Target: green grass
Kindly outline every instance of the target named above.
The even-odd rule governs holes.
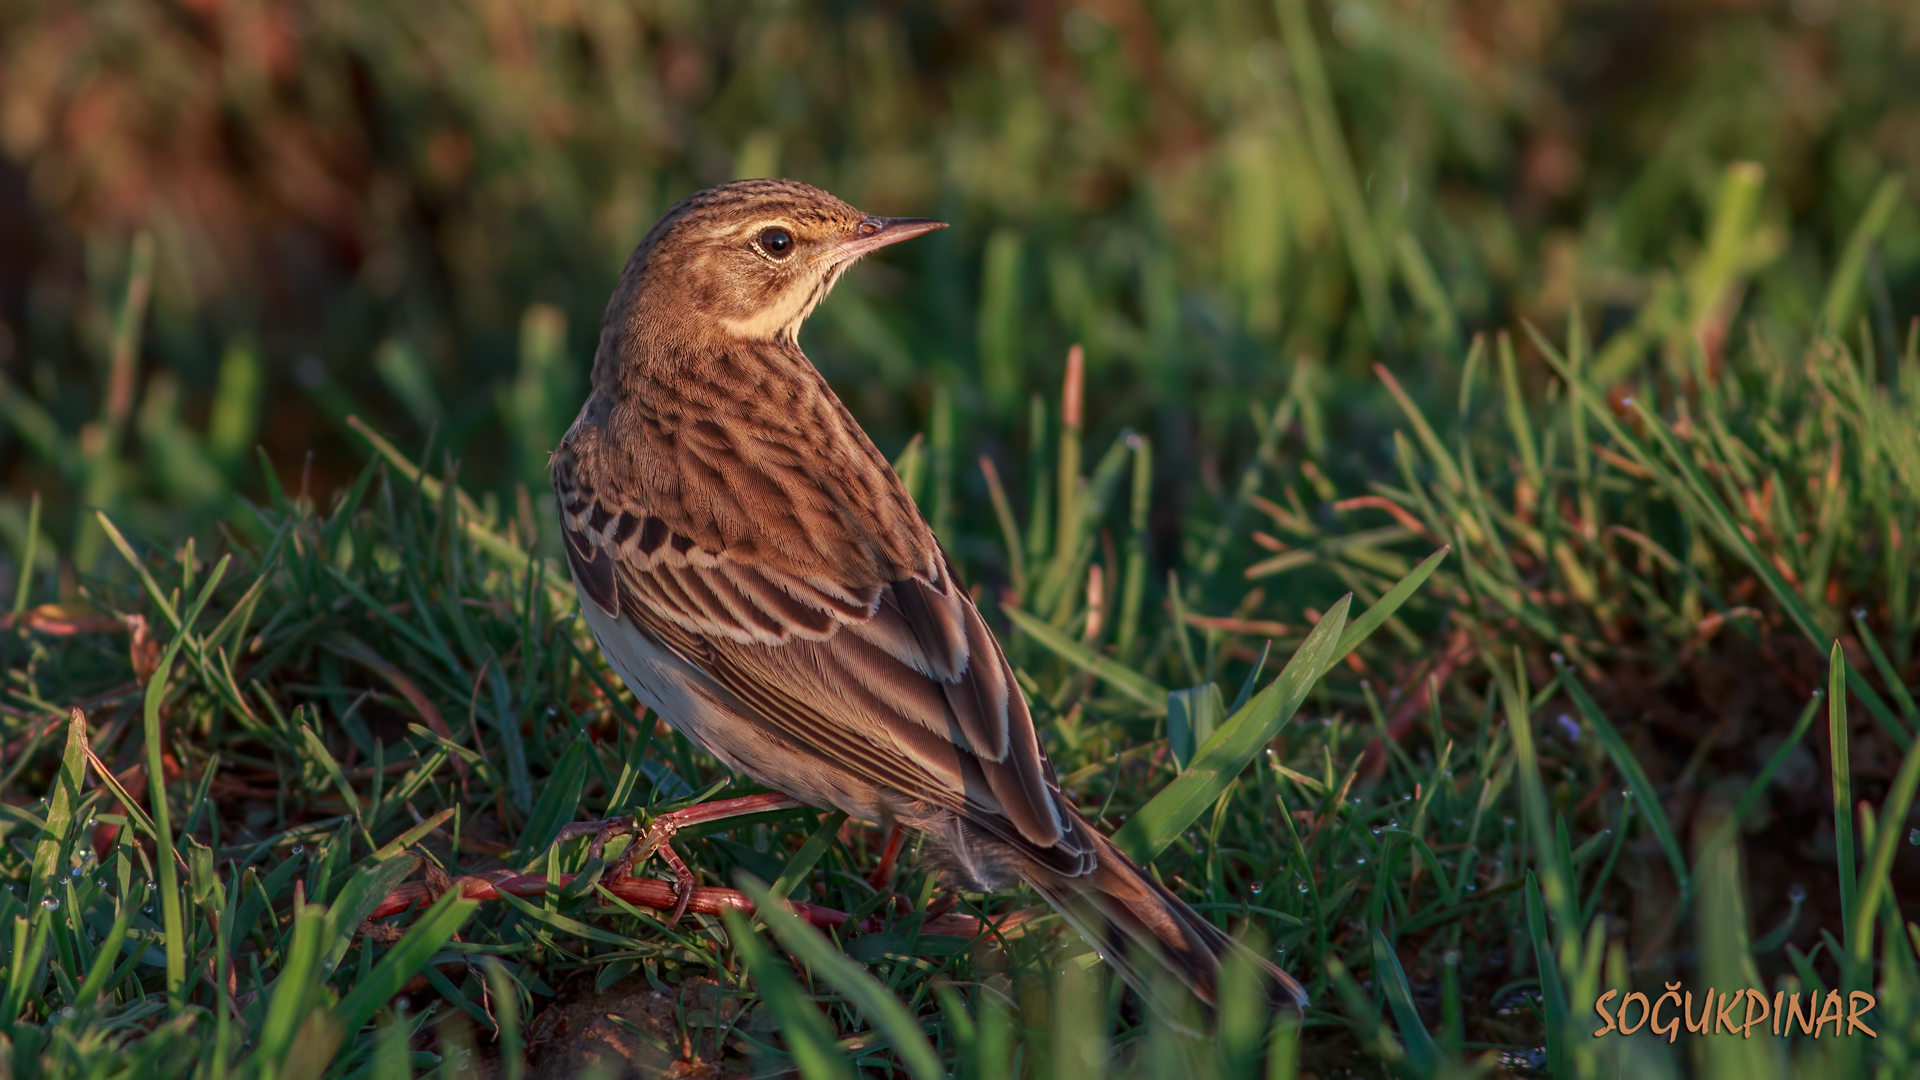
[[[597,874],[582,839],[550,845],[564,822],[659,810],[739,786],[674,734],[636,718],[595,653],[557,570],[451,483],[375,439],[361,478],[323,509],[276,492],[224,537],[219,559],[101,527],[124,572],[84,577],[56,607],[52,578],[29,578],[7,636],[6,891],[6,1047],[18,1075],[458,1075],[468,1045],[511,1073],[542,1010],[610,985],[677,991],[707,977],[738,1005],[707,1057],[821,1077],[892,1066],[909,1074],[1286,1076],[1335,1066],[1428,1077],[1494,1067],[1596,1077],[1621,1069],[1817,1075],[1906,1068],[1920,1044],[1914,936],[1891,881],[1920,770],[1911,693],[1901,682],[1916,616],[1906,561],[1879,549],[1915,525],[1920,358],[1909,346],[1892,387],[1870,383],[1840,338],[1817,336],[1789,359],[1758,336],[1709,384],[1649,365],[1612,401],[1586,380],[1593,349],[1577,319],[1558,340],[1535,336],[1557,378],[1544,396],[1519,386],[1507,341],[1476,341],[1466,369],[1503,382],[1498,395],[1462,388],[1458,416],[1433,421],[1390,381],[1405,418],[1396,475],[1309,511],[1299,492],[1312,458],[1258,470],[1191,532],[1201,561],[1160,605],[1118,601],[1132,574],[1101,530],[1142,516],[1124,472],[1151,459],[1137,435],[1083,461],[1072,425],[1057,437],[1055,513],[1003,521],[1029,587],[1001,594],[1009,650],[1069,791],[1173,887],[1299,974],[1315,1000],[1301,1027],[1230,1001],[1218,1019],[1142,1010],[1049,914],[973,941],[923,932],[944,892],[910,853],[892,904],[865,882],[879,837],[795,810],[683,844],[705,876],[764,898],[765,878],[874,922],[833,942],[792,915],[694,917],[674,928],[588,884],[480,903],[459,899],[365,923],[400,882],[506,864],[540,875]],[[1754,939],[1753,915],[1779,905],[1742,881],[1742,838],[1793,834],[1765,811],[1790,741],[1749,777],[1703,740],[1685,769],[1639,761],[1650,732],[1609,707],[1622,673],[1666,687],[1769,651],[1817,672],[1823,672],[1832,747],[1837,916],[1818,928]],[[1877,1040],[1593,1039],[1591,1004],[1602,988],[1654,990],[1660,981],[1873,990]],[[1214,551],[1243,567],[1244,590],[1303,575],[1335,604],[1290,628],[1208,614]],[[1652,890],[1679,916],[1665,943],[1645,943],[1633,894]],[[989,925],[1037,901],[1011,895],[948,898]],[[93,612],[139,615],[144,631],[49,632]],[[1868,783],[1849,762],[1889,760],[1899,772]],[[1764,709],[1809,725],[1819,701]],[[1168,753],[1176,713],[1190,749]]]
[[[111,86],[207,85],[180,108],[213,110],[233,139],[389,148],[345,212],[386,248],[337,292],[293,290],[313,310],[272,308],[241,269],[209,286],[206,239],[234,226],[175,209],[130,241],[55,182],[138,140],[22,145],[34,129],[10,118],[8,151],[37,166],[35,192],[91,244],[82,287],[41,286],[0,391],[7,620],[0,650],[0,1057],[16,1076],[538,1075],[608,1030],[654,1066],[697,1058],[733,1073],[823,1076],[1905,1076],[1920,1066],[1920,873],[1911,844],[1920,762],[1912,546],[1920,521],[1920,323],[1909,323],[1917,253],[1902,5],[1857,4],[1817,31],[1761,7],[1678,25],[1631,91],[1579,102],[1581,125],[1552,123],[1554,86],[1596,88],[1568,57],[1640,39],[1582,7],[1539,4],[1562,28],[1535,38],[1503,8],[1280,4],[1144,5],[1137,25],[1071,10],[1062,29],[969,24],[964,10],[660,8],[642,41],[593,3],[525,25],[455,9],[332,5],[300,37],[303,84],[268,94],[141,4],[80,24]],[[538,482],[545,452],[577,401],[609,277],[654,210],[715,174],[792,171],[887,212],[938,212],[956,223],[898,266],[862,268],[821,311],[806,340],[977,586],[1071,797],[1182,896],[1303,979],[1314,1003],[1298,1021],[1260,1009],[1239,966],[1219,1016],[1144,1007],[1031,894],[949,896],[912,846],[890,891],[871,887],[879,830],[802,810],[681,834],[703,885],[775,892],[857,917],[834,935],[778,912],[666,918],[606,887],[625,837],[595,859],[563,826],[753,791],[632,704],[578,620]],[[1592,1002],[1667,987],[1875,993],[1874,1038],[1607,1035]],[[517,885],[367,919],[394,890],[431,900],[451,880],[510,869]],[[8,48],[81,58],[20,14]],[[1567,190],[1541,177],[1569,140],[1584,170]],[[580,58],[630,46],[631,85]],[[21,82],[15,119],[54,99]]]

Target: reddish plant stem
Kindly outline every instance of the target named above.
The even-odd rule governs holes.
[[[468,899],[479,901],[498,899],[503,893],[528,899],[545,894],[550,884],[545,876],[523,874],[510,870],[498,870],[456,878],[450,885]],[[600,883],[610,894],[634,906],[663,911],[673,911],[678,897],[673,882],[652,878],[630,877]],[[751,900],[736,890],[714,887],[695,887],[687,911],[715,916],[730,908],[750,915],[754,909]],[[404,884],[389,894],[368,918],[377,920],[398,914],[432,899],[432,889],[425,881]],[[942,915],[922,925],[921,934],[974,937],[981,931],[981,921],[972,916]],[[817,929],[841,929],[850,921],[849,914],[820,905],[789,901],[790,908]],[[867,919],[857,928],[862,932],[874,932],[883,925],[877,917]],[[565,888],[576,875],[566,874],[558,878],[559,887]]]

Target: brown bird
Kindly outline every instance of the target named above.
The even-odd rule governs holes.
[[[1007,660],[924,519],[884,458],[798,346],[798,328],[846,270],[865,253],[945,226],[934,220],[869,216],[820,189],[785,179],[724,183],[691,196],[664,213],[632,254],[604,315],[588,399],[550,461],[571,571],[588,623],[607,658],[639,700],[728,766],[803,803],[922,831],[933,843],[954,886],[973,892],[1028,881],[1143,993],[1154,958],[1211,1004],[1223,957],[1239,946],[1133,863],[1064,799]],[[1302,1006],[1307,997],[1292,977],[1262,961],[1276,1000]]]

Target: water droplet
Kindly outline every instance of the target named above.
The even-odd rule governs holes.
[[[1249,886],[1251,894],[1258,896],[1262,893],[1264,886],[1262,882],[1256,881]]]
[[[1564,664],[1566,658],[1564,654],[1556,651],[1550,654],[1550,658],[1553,663],[1557,665]]]
[[[96,885],[102,889],[106,888],[108,884],[107,876],[103,875],[96,879]]]
[[[145,885],[146,890],[150,892],[156,888],[156,884],[152,881],[148,881]]]
[[[1632,396],[1624,396],[1622,400],[1623,405],[1631,407],[1634,404],[1635,400]]]
[[[1816,700],[1824,699],[1825,693],[1824,688],[1816,688],[1813,692],[1812,697]]]
[[[1867,618],[1868,613],[1866,607],[1857,605],[1851,609],[1851,615],[1854,620],[1863,620]]]
[[[48,896],[41,901],[41,906],[49,911],[58,910],[61,905],[60,900],[52,896]]]
[[[1364,865],[1367,861],[1364,856],[1359,856],[1356,860],[1357,865]]]
[[[1448,949],[1444,951],[1442,958],[1443,963],[1449,966],[1457,966],[1460,962],[1461,956],[1457,949]]]
[[[70,876],[63,874],[57,878],[57,884],[64,886],[70,882]]]
[[[1297,885],[1299,894],[1306,895],[1309,891],[1309,886],[1304,880]]]
[[[1920,828],[1910,829],[1908,840],[1910,844],[1916,845],[1920,845]]]
[[[1800,883],[1795,883],[1790,885],[1787,891],[1787,896],[1791,903],[1798,904],[1805,901],[1807,894],[1805,888]]]
[[[292,855],[298,855],[304,853],[304,845],[296,842],[290,849]]]
[[[1621,793],[1622,799],[1631,799],[1633,796],[1631,789],[1622,789]]]

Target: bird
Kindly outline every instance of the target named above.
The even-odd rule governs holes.
[[[641,703],[729,768],[800,803],[923,833],[950,886],[985,893],[1025,880],[1139,991],[1152,996],[1168,971],[1204,1004],[1216,1003],[1224,959],[1238,949],[1254,960],[1275,1003],[1303,1008],[1308,998],[1298,982],[1200,916],[1096,829],[1064,795],[1005,653],[901,480],[798,344],[800,325],[862,255],[946,226],[937,220],[868,215],[821,189],[795,180],[757,179],[718,184],[677,202],[645,233],[619,277],[602,320],[586,401],[549,460],[568,564],[584,617],[607,661]]]

